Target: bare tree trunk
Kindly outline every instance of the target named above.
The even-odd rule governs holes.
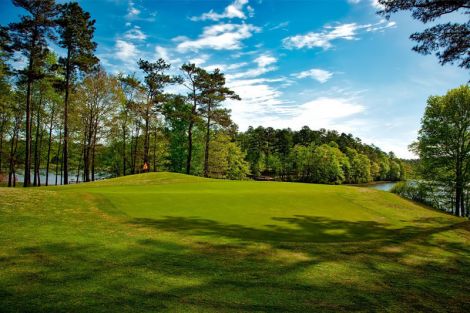
[[[25,148],[25,163],[24,180],[23,187],[29,187],[31,183],[30,175],[31,165],[31,113],[32,91],[32,79],[28,77],[26,99],[26,121],[25,125],[26,129]],[[29,64],[29,71],[31,76],[33,66],[32,62],[32,57],[30,57]]]
[[[63,171],[64,179],[63,184],[66,185],[68,184],[68,141],[69,137],[68,130],[68,115],[69,93],[70,85],[71,67],[70,60],[71,56],[70,53],[70,49],[67,50],[66,69],[65,94],[64,103],[64,127],[63,160],[62,162],[63,166]]]
[[[40,169],[41,165],[41,161],[43,142],[43,132],[41,132],[39,138],[38,156],[37,169],[37,180],[38,186],[41,186]]]
[[[84,136],[82,149],[82,153],[80,154],[80,158],[78,164],[76,179],[76,183],[79,183],[80,177],[80,167],[83,160],[84,163],[84,157],[86,141],[86,136]],[[84,167],[85,169],[85,164]]]
[[[132,163],[132,174],[135,174],[136,172],[137,153],[138,147],[138,141],[140,133],[140,124],[138,121],[136,125],[136,130],[134,140],[132,156],[131,155]]]
[[[15,164],[16,154],[18,142],[18,136],[20,124],[20,118],[19,116],[15,118],[15,123],[11,140],[10,152],[9,159],[9,170],[8,187],[16,186],[16,181]]]
[[[96,143],[97,139],[98,123],[98,117],[96,117],[94,125],[94,129],[92,145],[92,161],[91,166],[92,174],[91,172],[92,177],[92,181],[95,181],[95,161]]]
[[[192,135],[193,125],[193,121],[191,120],[189,124],[188,131],[188,152],[186,166],[186,174],[190,174],[192,158],[193,143],[192,139],[193,133]]]
[[[3,146],[4,132],[6,121],[6,113],[2,116],[1,120],[0,129],[0,174],[2,170],[2,162],[3,150]]]
[[[122,128],[123,134],[123,141],[122,154],[123,160],[122,167],[122,176],[126,176],[126,161],[127,163],[126,154],[126,127],[124,124]],[[127,120],[127,117],[126,118]]]
[[[85,136],[84,155],[83,153],[84,163],[84,181],[89,182],[90,180],[90,151],[92,143],[92,114],[91,112],[86,121]]]
[[[62,128],[60,128],[59,131],[59,139],[58,148],[56,156],[56,160],[55,175],[55,184],[57,187],[58,183],[58,179],[59,173],[58,174],[59,164],[59,158],[61,149],[62,137]],[[61,164],[63,163],[61,162],[60,162]]]
[[[38,186],[39,166],[39,145],[40,123],[40,111],[42,104],[42,92],[40,89],[40,97],[38,105],[37,103],[36,116],[36,131],[35,135],[34,154],[34,167],[33,165],[34,171],[33,186]]]
[[[144,164],[148,164],[149,160],[149,141],[150,137],[149,133],[150,113],[148,107],[147,107],[145,115],[145,124],[144,143],[144,153],[143,160]]]
[[[157,138],[157,127],[155,127],[154,132],[154,137],[153,154],[153,171],[156,172],[157,172],[156,163],[156,154]]]
[[[210,119],[211,113],[211,108],[210,104],[208,104],[207,117],[206,132],[205,145],[205,149],[204,168],[204,177],[208,177],[209,175],[209,155],[210,135],[210,129],[211,117]]]
[[[50,160],[52,141],[52,133],[54,117],[54,110],[52,110],[51,113],[51,118],[49,126],[48,145],[47,157],[46,166],[46,178],[45,185],[48,186],[49,180],[49,174]]]

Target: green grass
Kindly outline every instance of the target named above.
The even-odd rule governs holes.
[[[355,311],[374,312],[461,312],[470,310],[470,222],[426,208],[389,193],[365,188],[287,183],[213,180],[168,173],[152,173],[86,184],[30,189],[0,189],[0,312],[254,312],[346,312]]]

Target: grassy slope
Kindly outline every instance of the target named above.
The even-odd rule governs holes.
[[[470,225],[467,221],[424,208],[389,193],[354,187],[265,182],[243,182],[219,181],[166,173],[133,176],[89,184],[24,190],[0,188],[0,311],[55,311],[72,312],[207,311],[219,312],[242,311],[392,311],[470,311],[470,285]]]

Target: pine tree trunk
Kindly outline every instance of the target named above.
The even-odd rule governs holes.
[[[38,186],[39,166],[38,167],[39,161],[39,145],[40,123],[40,109],[42,105],[42,92],[40,89],[40,97],[38,105],[37,103],[36,118],[36,131],[35,135],[34,154],[34,167],[33,165],[34,171],[33,186]]]
[[[31,115],[32,85],[32,79],[28,78],[27,86],[26,101],[26,121],[25,125],[26,129],[25,148],[24,182],[23,185],[25,187],[29,187],[31,183],[30,175],[31,165]],[[32,71],[32,60],[30,56],[29,68],[30,74]]]
[[[84,160],[85,160],[84,156],[85,152],[86,138],[86,136],[84,136],[82,146],[82,153],[80,153],[80,159],[79,159],[77,172],[76,179],[76,183],[79,183],[80,177],[81,164],[82,162],[84,163],[84,167],[85,169],[85,164]],[[85,172],[84,170],[83,176],[85,176]]]
[[[156,172],[157,172],[156,165],[156,154],[157,138],[157,129],[155,126],[154,137],[153,154],[153,171]]]
[[[190,120],[188,128],[188,151],[186,167],[186,174],[190,174],[192,158],[193,142],[193,133],[194,121],[196,113],[197,107],[196,95],[196,91],[194,87],[193,89],[193,104],[191,112]]]
[[[126,156],[126,127],[124,124],[122,128],[123,134],[123,140],[122,155],[123,159],[122,168],[122,176],[126,176],[126,161],[127,163]]]
[[[2,170],[2,162],[3,150],[3,146],[4,132],[6,121],[6,116],[2,117],[2,122],[0,125],[0,174]]]
[[[68,132],[68,112],[69,96],[70,86],[71,66],[70,62],[71,56],[70,49],[67,50],[66,69],[65,94],[64,105],[64,133],[63,138],[64,136],[63,143],[63,178],[64,178],[63,182],[64,186],[68,184],[68,167],[69,169],[68,160],[68,141],[69,137]]]
[[[58,173],[59,165],[59,158],[61,149],[62,137],[62,128],[60,128],[59,131],[59,137],[58,148],[56,156],[56,160],[55,175],[55,184],[57,187],[58,183],[58,181],[59,171]],[[63,163],[61,162],[60,162],[61,164]]]
[[[211,117],[210,119],[211,113],[211,108],[210,104],[208,104],[207,117],[206,131],[205,146],[205,150],[204,169],[204,177],[209,177],[209,154],[210,136],[210,129]]]
[[[52,134],[54,115],[54,110],[52,110],[51,113],[51,118],[49,126],[48,145],[47,157],[46,166],[46,178],[45,185],[48,186],[49,180],[49,176],[50,160],[52,141]]]
[[[91,167],[91,177],[92,181],[95,181],[95,161],[96,143],[97,139],[98,123],[98,117],[96,117],[94,124],[94,130],[92,144],[92,157],[91,162],[92,160]]]
[[[463,183],[461,160],[458,157],[456,164],[456,174],[455,195],[455,200],[454,198],[455,204],[455,215],[458,216],[462,216],[462,212],[463,208],[461,206],[463,202],[463,187],[462,183]]]
[[[149,158],[148,159],[149,153],[149,140],[150,136],[149,133],[150,113],[148,108],[147,106],[145,117],[145,124],[144,143],[144,153],[143,160],[144,164],[148,164]]]
[[[11,140],[11,142],[9,160],[9,170],[8,187],[16,186],[15,163],[16,154],[18,138],[19,126],[19,117],[15,118],[15,123]]]

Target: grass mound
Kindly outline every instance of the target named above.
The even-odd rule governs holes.
[[[460,312],[470,309],[468,278],[470,274],[470,222],[423,207],[389,193],[363,188],[289,183],[212,180],[172,173],[149,173],[86,184],[30,189],[0,189],[0,312],[59,312],[140,312],[151,311],[210,312],[271,311],[275,312],[316,311],[332,312],[345,311],[390,311]]]

